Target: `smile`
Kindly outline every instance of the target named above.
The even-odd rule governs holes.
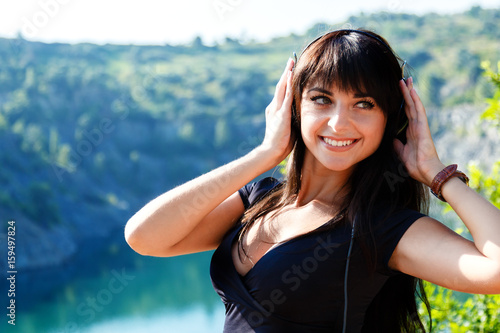
[[[348,146],[352,144],[358,140],[343,140],[339,141],[331,139],[324,137],[322,137],[322,140],[329,145],[335,147],[343,147]]]

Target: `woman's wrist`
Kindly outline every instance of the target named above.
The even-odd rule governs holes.
[[[452,164],[445,167],[440,171],[436,175],[433,179],[430,186],[432,194],[442,201],[446,202],[446,200],[443,196],[442,192],[444,185],[454,178],[457,178],[467,185],[469,181],[468,177],[461,171],[457,170],[458,166],[456,164]]]
[[[438,161],[431,166],[425,174],[425,185],[426,185],[430,188],[432,185],[432,183],[435,178],[446,166],[447,165],[445,165],[439,161]]]
[[[265,165],[266,171],[271,169],[275,167],[287,157],[285,155],[283,158],[283,154],[276,154],[276,150],[275,149],[267,148],[266,146],[260,145],[253,149],[250,154],[254,155],[257,159]]]

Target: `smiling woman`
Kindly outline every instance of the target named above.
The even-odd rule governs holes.
[[[303,141],[307,147],[307,152],[313,155],[315,160],[320,162],[317,167],[323,166],[331,170],[343,170],[354,167],[358,163],[374,153],[380,144],[385,129],[386,117],[382,110],[371,97],[358,97],[353,93],[347,93],[334,86],[332,90],[328,91],[320,88],[307,86],[304,90],[300,111],[301,115],[301,129]],[[331,153],[325,153],[325,149]],[[308,159],[307,154],[304,158]]]
[[[262,144],[243,157],[165,193],[146,205],[129,220],[125,229],[125,238],[134,250],[144,255],[172,256],[214,249],[211,265],[212,281],[226,308],[225,332],[409,332],[426,331],[419,317],[415,298],[417,286],[424,279],[448,288],[473,293],[500,293],[500,211],[467,186],[467,177],[453,166],[446,167],[440,161],[432,140],[424,108],[413,86],[413,80],[401,78],[401,61],[382,37],[370,31],[345,29],[330,32],[313,41],[296,62],[290,59],[276,87],[274,98],[266,109],[266,132]],[[466,240],[427,215],[428,187],[449,203],[472,233],[474,243]],[[254,178],[278,165],[289,155],[285,180],[266,178],[248,185]],[[401,175],[401,169],[408,176],[392,181],[385,175]],[[421,298],[428,305],[421,288]]]

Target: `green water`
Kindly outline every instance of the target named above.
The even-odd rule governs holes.
[[[143,257],[130,250],[119,237],[100,251],[74,258],[68,265],[42,271],[18,272],[18,291],[24,290],[26,295],[17,298],[16,326],[6,325],[7,319],[0,325],[2,332],[43,333],[81,333],[178,332],[221,332],[224,319],[224,310],[220,299],[213,289],[209,276],[209,265],[211,253],[202,253],[170,258]],[[55,281],[55,286],[46,287]],[[48,291],[40,293],[45,287]]]

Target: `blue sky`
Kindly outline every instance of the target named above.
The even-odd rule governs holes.
[[[253,39],[264,41],[293,32],[300,34],[317,22],[325,22],[330,24],[347,23],[348,16],[358,14],[362,11],[366,13],[377,11],[401,12],[420,14],[429,12],[446,13],[462,12],[474,5],[480,5],[485,8],[500,7],[500,0],[385,0],[381,1],[377,0],[315,0],[303,1],[281,0],[111,0],[32,0],[12,1],[2,0],[0,4],[0,37],[15,37],[20,31],[26,39],[50,42],[66,42],[75,43],[82,42],[126,44],[177,44],[190,42],[195,36],[201,36],[205,43],[211,43],[222,40],[227,36],[244,40]]]

